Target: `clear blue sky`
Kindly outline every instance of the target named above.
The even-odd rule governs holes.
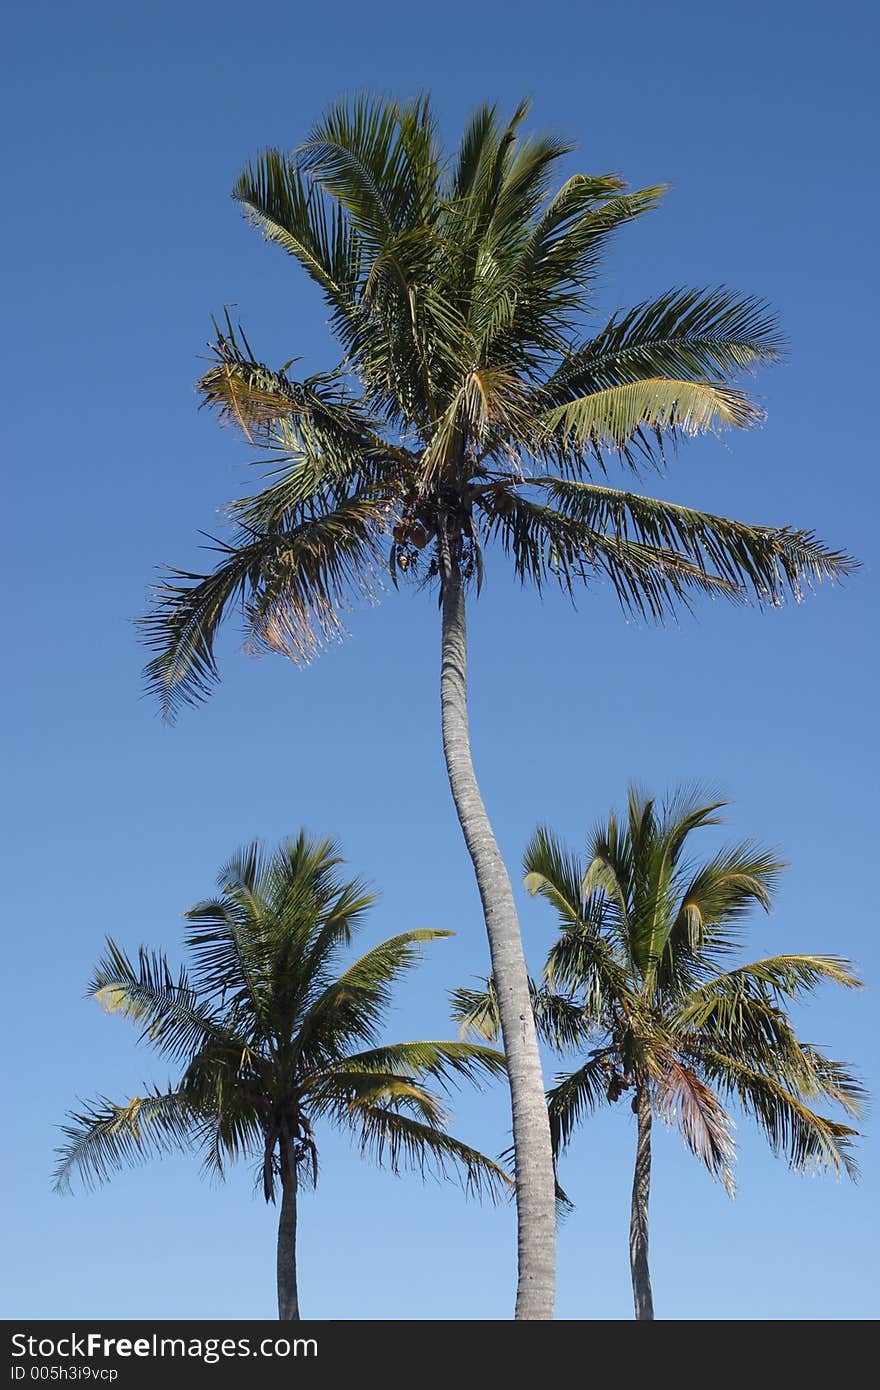
[[[700,777],[734,798],[731,832],[779,843],[791,862],[774,916],[754,923],[754,954],[796,949],[847,953],[876,982],[876,422],[876,113],[870,105],[877,23],[868,3],[539,3],[354,4],[58,3],[12,0],[4,25],[3,448],[13,509],[4,542],[5,934],[5,1316],[242,1317],[272,1315],[274,1214],[254,1198],[247,1169],[212,1189],[185,1158],[125,1175],[97,1193],[60,1200],[48,1188],[56,1124],[76,1095],[125,1093],[163,1075],[126,1029],[81,996],[104,935],[178,949],[181,912],[206,892],[231,849],[255,835],[273,841],[303,825],[340,836],[353,867],[384,890],[371,930],[378,937],[415,924],[455,928],[456,939],[436,944],[393,1015],[396,1036],[450,1035],[444,991],[485,970],[486,952],[475,890],[449,800],[438,739],[437,608],[423,595],[404,593],[353,617],[351,639],[301,674],[279,658],[251,662],[224,644],[224,683],[208,706],[166,729],[140,691],[141,654],[131,626],[158,563],[199,566],[198,534],[247,483],[248,449],[197,408],[193,387],[213,311],[237,303],[252,343],[271,362],[301,354],[314,369],[333,359],[318,293],[292,263],[247,227],[227,194],[242,161],[264,144],[295,145],[327,102],[345,90],[432,91],[450,140],[476,102],[535,97],[533,120],[579,139],[581,168],[672,185],[664,207],[618,241],[601,286],[608,310],[673,285],[726,283],[773,300],[793,344],[789,362],[756,383],[770,416],[760,432],[690,445],[658,486],[663,495],[754,521],[803,525],[861,557],[865,568],[845,587],[765,615],[713,605],[663,631],[624,622],[607,592],[568,605],[520,594],[495,562],[472,624],[474,746],[487,800],[511,868],[539,817],[576,842],[636,777],[658,789]],[[669,1318],[862,1318],[874,1315],[876,1160],[867,1136],[862,1185],[791,1175],[744,1125],[735,1204],[710,1182],[673,1135],[658,1134],[652,1248],[658,1315]],[[301,1296],[307,1317],[503,1317],[512,1309],[514,1213],[466,1204],[457,1190],[374,1173],[343,1141],[324,1135],[322,1186],[302,1211]],[[627,1223],[634,1120],[624,1104],[585,1128],[564,1173],[579,1208],[560,1233],[560,1316],[629,1318]],[[878,1078],[872,992],[819,996],[802,1018],[805,1034]],[[456,1102],[456,1129],[494,1152],[507,1145],[505,1096],[499,1091]],[[521,916],[531,963],[539,968],[552,931],[545,908],[527,902]]]

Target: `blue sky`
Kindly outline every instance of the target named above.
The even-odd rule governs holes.
[[[29,4],[8,9],[3,85],[6,186],[2,434],[13,512],[4,547],[6,915],[4,1218],[4,1314],[50,1317],[271,1317],[274,1214],[254,1198],[248,1170],[212,1189],[184,1157],[123,1175],[106,1189],[61,1200],[48,1187],[57,1124],[76,1095],[125,1094],[162,1075],[124,1027],[81,997],[105,933],[178,951],[181,912],[207,892],[229,852],[255,835],[271,842],[303,825],[340,836],[353,868],[383,889],[369,933],[386,936],[413,924],[451,928],[401,995],[391,1024],[397,1036],[451,1035],[444,991],[485,971],[486,951],[475,890],[448,797],[439,743],[436,606],[409,592],[352,616],[350,640],[301,674],[279,658],[250,661],[224,642],[224,682],[210,704],[166,729],[140,691],[141,654],[131,625],[159,563],[199,566],[198,531],[218,528],[218,508],[253,481],[248,448],[197,409],[193,386],[213,313],[234,302],[256,348],[270,362],[301,354],[311,370],[333,361],[318,294],[296,267],[247,228],[227,194],[242,161],[265,144],[295,145],[327,102],[345,90],[431,91],[450,141],[476,102],[534,96],[533,123],[577,138],[579,167],[672,186],[662,209],[620,238],[606,267],[599,300],[607,311],[675,285],[726,283],[773,300],[792,343],[789,361],[755,383],[769,419],[759,432],[689,445],[655,487],[659,494],[754,521],[811,527],[864,562],[849,584],[767,614],[708,605],[664,631],[624,621],[606,591],[569,605],[517,592],[496,559],[472,621],[473,737],[485,797],[512,870],[538,818],[578,843],[634,777],[659,790],[698,777],[733,798],[730,833],[778,843],[791,863],[773,917],[754,922],[754,955],[789,949],[846,953],[876,983],[876,558],[875,329],[877,193],[872,168],[873,6],[801,3],[464,3],[244,7],[233,3]],[[869,1122],[861,1185],[790,1175],[744,1124],[734,1204],[666,1132],[657,1136],[651,1257],[661,1318],[866,1318],[878,1312],[872,1288],[877,1172]],[[373,1172],[342,1140],[324,1135],[322,1185],[302,1211],[301,1284],[306,1317],[507,1317],[512,1309],[514,1213],[468,1205],[456,1189]],[[635,1123],[624,1104],[589,1123],[564,1169],[577,1208],[560,1237],[560,1317],[630,1317],[626,1226]],[[801,1018],[805,1035],[878,1077],[873,995],[821,994]],[[455,1100],[456,1131],[494,1152],[508,1143],[504,1093],[499,1091]],[[522,925],[532,966],[539,967],[553,930],[546,908],[523,901]]]

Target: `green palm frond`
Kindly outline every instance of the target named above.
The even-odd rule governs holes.
[[[583,1065],[571,1073],[556,1078],[555,1084],[548,1092],[547,1098],[554,1155],[560,1155],[567,1146],[575,1130],[587,1115],[606,1101],[611,1072],[608,1050],[600,1049],[593,1053]]]
[[[108,938],[106,952],[98,964],[86,991],[109,1013],[117,1013],[142,1027],[141,1040],[148,1042],[162,1054],[178,1059],[188,1056],[205,1043],[225,1036],[219,1020],[190,985],[185,970],[181,969],[175,978],[164,954],[139,949],[137,968],[127,955],[113,940]]]
[[[264,1148],[265,1133],[261,1118],[253,1106],[241,1102],[241,1097],[232,1089],[215,1095],[213,1108],[202,1121],[195,1134],[195,1141],[202,1153],[203,1171],[214,1179],[224,1179],[227,1166],[254,1157]]]
[[[812,1044],[802,1044],[799,1049],[802,1066],[792,1069],[788,1074],[791,1084],[798,1088],[800,1094],[812,1098],[822,1098],[840,1106],[850,1117],[859,1118],[865,1111],[868,1094],[859,1076],[847,1065],[828,1057]]]
[[[351,100],[343,99],[329,109],[297,151],[298,165],[344,210],[349,224],[360,241],[370,249],[381,249],[409,227],[418,226],[431,217],[439,167],[439,154],[434,137],[434,121],[428,104],[423,99],[406,105],[390,100],[361,95]]]
[[[500,1036],[501,1026],[499,1005],[493,979],[489,977],[485,982],[485,988],[477,990],[460,988],[450,991],[450,1006],[452,1019],[459,1024],[459,1036],[463,1039],[471,1032],[492,1042]],[[536,992],[535,982],[529,982],[533,999]]]
[[[393,937],[372,948],[337,977],[313,1002],[302,1018],[296,1046],[305,1062],[320,1064],[330,1043],[337,1047],[343,1038],[346,1044],[359,1041],[375,1047],[379,1024],[391,1001],[393,985],[403,973],[415,966],[421,958],[421,946],[428,941],[453,936],[452,932],[436,929],[416,929]]]
[[[247,215],[269,241],[276,243],[297,260],[309,276],[321,287],[331,304],[342,315],[357,316],[355,292],[359,275],[359,256],[357,244],[342,210],[330,203],[304,178],[295,161],[278,150],[267,150],[243,169],[234,186],[233,195],[243,206]]]
[[[533,895],[539,895],[553,907],[556,913],[560,934],[548,953],[544,977],[551,989],[558,985],[579,991],[582,1012],[596,1023],[602,1018],[607,994],[613,999],[626,990],[626,969],[617,954],[622,941],[615,907],[606,898],[583,892],[585,872],[582,862],[547,828],[539,826],[524,853],[525,887]]]
[[[55,1190],[66,1191],[76,1173],[87,1186],[107,1181],[113,1173],[125,1167],[139,1164],[148,1158],[187,1148],[198,1122],[198,1116],[193,1114],[186,1096],[174,1089],[162,1092],[148,1087],[143,1097],[134,1097],[122,1105],[101,1096],[80,1112],[71,1112],[68,1123],[61,1127],[66,1143],[59,1149],[55,1175]]]
[[[166,718],[173,718],[181,706],[204,700],[219,677],[214,650],[221,623],[235,606],[239,608],[251,650],[277,650],[299,663],[307,662],[323,644],[338,639],[342,631],[339,614],[356,597],[370,596],[376,586],[377,535],[385,528],[387,506],[356,495],[322,516],[307,517],[288,529],[244,533],[241,544],[214,543],[223,558],[210,575],[173,570],[154,590],[154,609],[140,621],[145,641],[155,654],[145,671],[150,688],[158,697]]]
[[[344,1061],[325,1075],[309,1079],[304,1092],[312,1116],[328,1118],[341,1127],[356,1128],[363,1110],[370,1112],[377,1106],[396,1113],[406,1112],[415,1115],[419,1121],[436,1128],[443,1125],[445,1116],[438,1099],[412,1079],[391,1073],[369,1072],[347,1068]]]
[[[531,895],[540,895],[556,910],[561,929],[566,930],[583,926],[584,899],[582,892],[583,868],[577,856],[570,852],[548,828],[539,825],[529,842],[523,856],[524,886]]]
[[[550,1046],[560,1051],[574,1047],[588,1040],[595,1026],[595,1015],[580,1000],[537,985],[531,978],[529,984],[532,1008],[539,1036]],[[482,990],[457,989],[450,992],[451,1013],[454,1020],[459,1023],[462,1038],[470,1031],[491,1040],[498,1039],[501,1026],[497,995],[493,977],[488,977]]]
[[[818,582],[843,578],[852,571],[852,562],[841,552],[827,549],[810,533],[766,526],[754,526],[644,496],[597,485],[555,478],[529,479],[529,486],[539,487],[562,514],[598,532],[683,557],[707,573],[726,581],[738,593],[748,591],[761,603],[779,604],[787,593],[799,600],[805,589]]]
[[[506,1065],[503,1053],[491,1048],[463,1041],[454,1042],[438,1041],[416,1041],[382,1046],[347,1056],[344,1064],[349,1071],[388,1072],[421,1078],[430,1078],[447,1088],[458,1078],[464,1078],[478,1085],[487,1077],[493,1077],[504,1073]]]
[[[683,944],[692,949],[704,941],[710,946],[720,927],[722,951],[732,938],[739,925],[753,908],[758,907],[769,913],[774,891],[784,864],[775,853],[747,841],[725,849],[697,869],[690,880],[681,882],[678,912],[668,926],[667,944],[672,951]]]
[[[742,390],[713,382],[701,382],[656,375],[622,383],[581,395],[544,413],[541,418],[543,433],[538,436],[539,447],[549,451],[556,444],[564,450],[572,447],[579,452],[608,450],[621,452],[644,432],[676,433],[693,436],[728,426],[750,428],[764,419],[762,412]]]
[[[669,378],[699,382],[726,380],[733,374],[777,361],[785,345],[775,318],[765,303],[721,288],[675,289],[615,317],[589,341],[573,352],[541,390],[540,403],[558,407],[580,396],[661,375]]]
[[[742,593],[733,583],[682,553],[598,529],[555,508],[517,493],[485,493],[478,499],[487,541],[498,540],[505,555],[513,561],[514,572],[521,583],[530,582],[540,591],[551,579],[571,597],[576,587],[600,576],[609,582],[623,609],[659,621],[683,607],[689,607],[691,593],[716,594],[738,601]]]
[[[753,1117],[762,1129],[773,1151],[786,1157],[791,1167],[800,1170],[826,1167],[854,1178],[858,1176],[858,1165],[851,1152],[857,1132],[850,1127],[815,1113],[780,1081],[724,1054],[708,1054],[702,1062],[718,1087],[737,1099],[745,1111]]]
[[[358,1106],[357,1118],[360,1125],[360,1150],[380,1165],[386,1164],[395,1172],[408,1168],[415,1170],[424,1176],[432,1172],[443,1178],[459,1172],[468,1192],[480,1196],[497,1197],[512,1191],[512,1180],[499,1164],[441,1130],[380,1106]]]
[[[711,1017],[723,1033],[735,1026],[744,1007],[754,1002],[763,1003],[769,998],[796,1000],[825,982],[835,983],[845,988],[863,988],[863,983],[853,972],[850,962],[842,957],[809,955],[782,955],[751,962],[705,981],[689,993],[677,1015],[679,1026],[700,1030]]]

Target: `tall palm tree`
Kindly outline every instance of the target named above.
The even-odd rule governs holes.
[[[631,788],[624,823],[613,814],[593,831],[585,861],[565,848],[549,830],[539,828],[525,853],[526,887],[554,907],[560,935],[549,951],[542,986],[531,986],[539,1034],[555,1049],[587,1051],[576,1070],[558,1077],[547,1098],[555,1155],[561,1155],[579,1122],[597,1106],[629,1093],[638,1128],[631,1207],[630,1256],[636,1319],[654,1318],[648,1254],[652,1116],[676,1123],[687,1146],[733,1195],[731,1119],[725,1106],[731,1099],[758,1122],[774,1151],[784,1154],[793,1168],[822,1167],[855,1173],[850,1149],[855,1130],[812,1110],[814,1101],[831,1101],[857,1116],[863,1090],[851,1072],[796,1036],[786,1007],[827,980],[850,988],[861,985],[847,960],[835,956],[779,955],[725,968],[741,942],[747,914],[756,905],[768,910],[781,862],[750,841],[725,848],[700,863],[684,859],[691,835],[702,827],[717,825],[724,802],[702,803],[696,793],[683,791],[660,811],[651,797]],[[452,1009],[464,1027],[494,1038],[499,1026],[497,997],[491,979],[483,991],[456,990]]]
[[[292,256],[321,289],[342,355],[337,369],[299,379],[260,360],[228,315],[213,344],[213,362],[199,382],[202,400],[263,450],[271,471],[263,489],[229,507],[232,528],[210,573],[172,571],[158,589],[143,631],[155,654],[146,671],[167,716],[205,696],[216,678],[215,639],[224,615],[239,610],[251,650],[272,650],[302,663],[340,633],[348,603],[380,587],[381,573],[438,587],[441,610],[440,686],[443,746],[453,798],[480,892],[499,999],[512,1102],[519,1231],[518,1317],[551,1318],[555,1271],[554,1180],[539,1052],[530,1014],[527,976],[512,890],[474,774],[467,717],[466,591],[479,592],[488,548],[500,551],[521,583],[557,583],[566,594],[594,579],[607,581],[625,608],[660,619],[699,593],[776,604],[806,583],[845,574],[850,562],[803,530],[737,522],[593,482],[612,458],[631,469],[663,459],[664,443],[726,426],[747,428],[762,415],[733,378],[779,356],[780,335],[765,305],[722,289],[674,289],[584,332],[603,251],[613,232],[657,205],[661,187],[629,192],[615,175],[573,174],[553,190],[555,172],[572,147],[557,137],[521,137],[525,102],[505,125],[492,106],[474,112],[455,155],[443,155],[428,99],[403,103],[363,97],[333,105],[294,154],[269,149],[242,171],[233,193],[263,236]]]
[[[281,1320],[300,1319],[296,1251],[298,1189],[318,1182],[317,1124],[324,1121],[355,1134],[362,1152],[398,1171],[403,1165],[443,1173],[457,1168],[470,1190],[496,1192],[511,1182],[497,1164],[446,1132],[441,1104],[429,1083],[445,1086],[456,1077],[478,1078],[503,1071],[503,1056],[493,1049],[459,1042],[426,1041],[380,1044],[379,1033],[395,981],[418,961],[421,943],[453,933],[414,929],[378,944],[343,969],[339,961],[375,898],[360,882],[342,880],[338,850],[332,842],[308,839],[303,832],[267,857],[255,843],[238,852],[219,874],[217,897],[200,903],[186,914],[186,942],[192,969],[174,974],[164,955],[140,949],[136,964],[111,940],[88,989],[109,1012],[121,1014],[141,1028],[141,1039],[182,1068],[178,1082],[164,1090],[151,1086],[122,1105],[102,1097],[68,1119],[55,1182],[64,1190],[76,1171],[87,1181],[104,1180],[121,1167],[176,1148],[200,1147],[207,1170],[222,1175],[228,1162],[254,1156],[265,1201],[280,1199],[277,1251],[278,1311]]]

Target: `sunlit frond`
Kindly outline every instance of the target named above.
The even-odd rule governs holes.
[[[344,1065],[349,1072],[363,1071],[367,1073],[383,1072],[432,1079],[448,1089],[455,1080],[461,1078],[469,1080],[478,1085],[485,1079],[503,1074],[506,1066],[503,1053],[491,1048],[463,1041],[455,1042],[422,1040],[388,1045],[349,1055],[344,1060]]]
[[[148,1042],[162,1054],[178,1059],[188,1056],[207,1041],[226,1036],[220,1020],[189,983],[185,970],[181,969],[175,977],[164,954],[139,949],[136,968],[128,956],[112,939],[108,939],[105,954],[98,963],[87,991],[109,1013],[119,1014],[142,1027],[141,1040]]]

